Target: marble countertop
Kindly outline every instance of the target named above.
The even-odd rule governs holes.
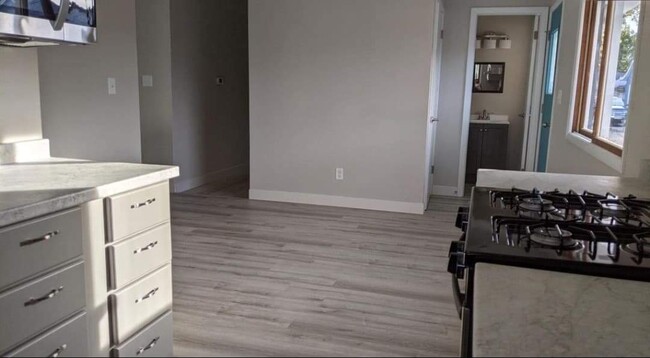
[[[650,283],[632,281],[488,264],[478,263],[475,270],[473,321],[473,356],[647,356],[649,347],[650,323],[648,316],[650,309]]]
[[[531,189],[535,188],[546,191],[557,189],[564,191],[571,189],[577,192],[581,192],[585,190],[597,193],[603,193],[610,192],[619,196],[625,196],[632,194],[642,198],[650,198],[650,186],[647,181],[633,178],[628,178],[605,176],[597,176],[564,174],[542,173],[514,171],[491,170],[481,169],[478,173],[476,186],[485,187],[508,188],[516,187],[522,189]]]
[[[95,162],[61,158],[49,158],[37,161],[0,165],[0,227],[79,205],[83,203],[170,179],[179,176],[179,168],[174,166],[148,165],[143,164]]]

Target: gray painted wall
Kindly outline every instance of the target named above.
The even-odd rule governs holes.
[[[408,4],[391,0],[251,0],[249,4],[251,152],[251,189],[319,194],[418,203],[423,202],[426,122],[433,29],[434,2],[430,0],[409,0]],[[345,181],[335,181],[335,170],[338,166],[345,169]]]
[[[509,35],[512,42],[512,49],[476,49],[475,62],[505,62],[505,80],[503,93],[473,93],[472,98],[472,104],[471,109],[472,113],[479,113],[484,109],[489,112],[509,116],[508,148],[507,169],[514,170],[519,170],[521,166],[522,149],[524,136],[525,122],[518,114],[526,112],[526,105],[532,43],[534,22],[534,16],[479,16],[477,26],[477,34],[483,34],[490,31]]]
[[[38,71],[38,59],[36,49],[22,49],[0,48],[0,143],[8,143],[42,138],[39,82]]]
[[[97,0],[98,20],[98,43],[87,46],[61,46],[39,49],[39,65],[43,131],[44,137],[50,139],[52,156],[58,156],[107,161],[140,162],[141,158],[139,105],[135,13],[135,2],[130,0]],[[107,77],[117,78],[117,94],[108,96]]]
[[[170,0],[136,0],[136,16],[138,59],[138,71],[140,75],[140,115],[142,154],[142,163],[168,165],[173,163],[172,152],[172,79],[171,48]],[[142,87],[142,77],[145,75],[153,76],[153,87]]]
[[[247,2],[239,0],[171,0],[171,49],[173,125],[173,163],[181,167],[181,177],[175,181],[175,190],[182,191],[215,180],[223,180],[230,176],[246,175],[248,171],[249,145],[248,100],[248,47]],[[225,81],[223,85],[217,86],[216,79],[220,75]]]
[[[472,7],[511,7],[534,6],[550,6],[554,0],[445,0],[445,39],[442,63],[441,89],[438,131],[436,141],[436,172],[433,179],[435,185],[456,187],[458,183],[458,165],[460,158],[460,149],[462,114],[468,41],[469,35],[470,12]]]

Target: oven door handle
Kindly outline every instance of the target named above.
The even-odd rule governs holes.
[[[465,294],[461,293],[459,279],[457,275],[456,274],[452,274],[452,286],[454,298],[455,303],[459,317],[459,319],[463,317],[462,316],[463,305],[465,301]]]

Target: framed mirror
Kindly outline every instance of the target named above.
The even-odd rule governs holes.
[[[474,76],[473,93],[503,93],[505,68],[505,62],[476,62],[474,66]]]

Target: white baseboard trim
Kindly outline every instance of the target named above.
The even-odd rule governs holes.
[[[416,202],[406,202],[361,198],[304,193],[250,189],[249,194],[249,199],[256,200],[282,202],[306,204],[372,210],[394,212],[416,214],[424,214],[424,204]]]
[[[431,195],[446,196],[454,196],[454,197],[458,196],[458,188],[454,186],[449,186],[433,185],[431,188]]]
[[[173,188],[175,193],[179,193],[207,184],[227,185],[243,179],[249,175],[249,164],[241,164],[228,168],[211,172],[201,176],[189,178],[178,178],[173,180]]]

